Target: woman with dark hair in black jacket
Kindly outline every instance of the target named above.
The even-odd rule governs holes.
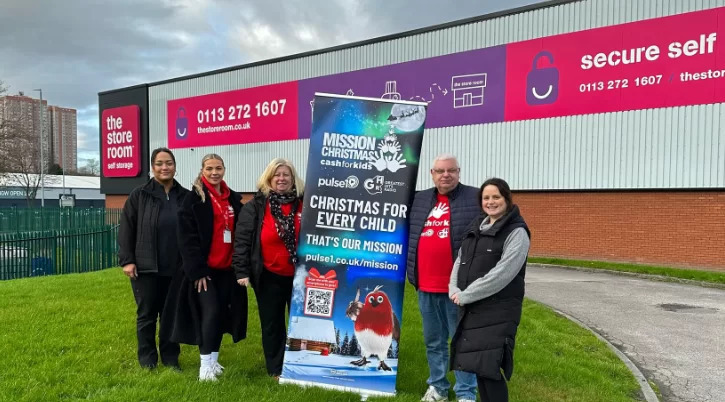
[[[121,215],[118,239],[119,249],[119,262],[123,269],[124,274],[130,278],[137,307],[137,321],[138,361],[143,368],[154,368],[157,364],[156,331],[157,321],[162,313],[170,284],[179,262],[179,254],[176,235],[177,229],[177,210],[189,191],[180,185],[174,178],[176,167],[174,154],[168,148],[158,148],[153,151],[151,157],[151,165],[153,176],[147,183],[133,190],[126,201]],[[158,342],[162,364],[178,369],[179,344],[162,339]]]
[[[161,335],[176,342],[195,345],[199,345],[200,357],[199,381],[216,381],[223,369],[218,360],[223,333],[231,333],[234,343],[246,337],[247,317],[247,289],[237,286],[232,269],[233,236],[242,204],[240,195],[230,189],[223,180],[225,169],[222,158],[215,154],[207,154],[202,160],[202,169],[194,184],[194,190],[187,195],[179,212],[179,229],[178,236],[182,259],[182,269],[174,280],[169,296],[169,307],[174,311],[166,315],[172,322],[166,326],[170,332]]]
[[[530,232],[517,206],[513,202],[510,188],[503,179],[493,178],[485,181],[480,188],[478,198],[484,213],[472,222],[465,235],[451,274],[449,285],[449,296],[454,303],[462,307],[457,328],[451,343],[451,369],[476,373],[481,402],[497,402],[508,401],[508,391],[506,381],[512,377],[514,363],[513,354],[517,330],[521,317],[525,285],[524,281],[527,256],[530,244]]]

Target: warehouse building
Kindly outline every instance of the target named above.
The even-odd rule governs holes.
[[[131,190],[148,179],[149,150],[165,145],[175,150],[179,181],[187,187],[199,171],[201,156],[212,151],[221,155],[227,163],[227,181],[234,190],[252,194],[257,177],[269,160],[277,156],[291,159],[305,175],[314,92],[322,92],[429,102],[417,189],[430,187],[430,162],[437,153],[450,152],[459,156],[462,183],[478,186],[491,175],[505,178],[515,191],[515,199],[532,230],[531,255],[725,269],[721,250],[725,240],[725,125],[725,23],[725,0],[697,1],[661,0],[582,0],[549,2],[336,47],[99,93],[103,174],[100,185],[108,207],[120,207]]]
[[[0,208],[11,207],[25,208],[30,207],[81,207],[86,208],[90,207],[101,208],[105,206],[105,198],[100,189],[100,178],[96,176],[44,175],[42,183],[38,174],[6,173],[0,177]]]

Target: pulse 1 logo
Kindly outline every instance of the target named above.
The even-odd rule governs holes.
[[[559,81],[559,71],[554,65],[554,59],[552,54],[545,50],[540,52],[534,57],[531,71],[527,74],[526,97],[527,104],[532,105],[543,105],[550,104],[556,101],[558,97]],[[547,67],[539,68],[538,63],[541,58],[547,58],[550,65]]]

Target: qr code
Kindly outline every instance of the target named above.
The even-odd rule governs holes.
[[[327,317],[331,317],[333,304],[334,294],[333,290],[320,289],[316,288],[307,288],[304,315],[311,315]]]

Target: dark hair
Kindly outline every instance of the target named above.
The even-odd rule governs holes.
[[[498,178],[489,178],[482,184],[477,195],[478,199],[479,206],[483,205],[482,204],[482,195],[485,187],[492,185],[496,187],[499,191],[505,200],[507,205],[506,212],[507,214],[513,209],[514,203],[513,205],[512,194],[510,188],[508,184],[505,180]]]
[[[155,163],[156,158],[159,153],[163,152],[168,153],[171,157],[174,163],[175,164],[176,164],[175,157],[171,150],[165,147],[160,147],[153,150],[151,156],[151,164]]]

